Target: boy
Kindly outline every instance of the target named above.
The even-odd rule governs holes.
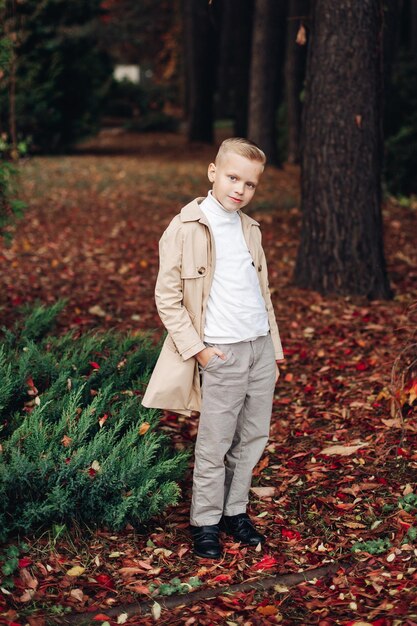
[[[207,558],[219,558],[221,553],[219,538],[220,527],[242,544],[255,545],[266,540],[254,527],[246,512],[253,468],[259,460],[268,439],[273,393],[279,374],[277,363],[283,360],[282,348],[269,292],[265,258],[261,243],[259,224],[241,211],[253,198],[266,162],[265,154],[252,141],[233,137],[222,142],[215,161],[208,166],[208,177],[213,187],[206,198],[199,198],[186,205],[171,222],[160,241],[160,266],[155,292],[157,308],[168,334],[143,400],[145,406],[165,409],[188,415],[201,412],[196,444],[190,521],[195,554]]]

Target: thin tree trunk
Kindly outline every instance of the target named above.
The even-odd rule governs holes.
[[[382,150],[381,109],[382,91],[382,3],[378,0],[341,0],[337,3],[327,0],[315,0],[314,5],[307,65],[306,96],[303,114],[302,203],[303,223],[294,278],[299,286],[316,290],[322,293],[358,294],[372,298],[388,298],[391,294],[384,261],[380,187]]]
[[[281,0],[255,0],[250,77],[250,85],[248,135],[254,141],[264,150],[270,162],[275,164],[279,163],[276,141],[276,114],[278,98],[278,78],[282,63],[282,57],[280,60],[280,51],[283,47],[280,38],[281,23],[286,3]]]
[[[300,155],[301,114],[302,110],[301,95],[305,75],[306,55],[306,46],[296,42],[298,32],[300,27],[306,25],[308,21],[309,0],[290,0],[287,29],[286,48],[285,77],[285,88],[288,130],[288,151],[287,160],[291,163],[298,163]]]
[[[411,16],[410,23],[410,50],[417,60],[417,0],[411,0],[411,5],[410,10]]]
[[[254,4],[253,0],[233,0],[239,11],[240,18],[234,34],[234,69],[233,84],[234,86],[232,104],[234,113],[234,132],[235,136],[246,137],[248,132],[249,89],[249,77],[251,53],[252,27]]]
[[[217,95],[218,101],[216,109],[217,115],[232,118],[234,122],[234,136],[246,137],[247,133],[248,103],[249,95],[249,75],[253,9],[253,0],[226,0],[222,6],[223,10],[221,31]]]
[[[186,94],[187,98],[186,107],[188,122],[188,141],[197,141],[211,143],[213,139],[213,107],[214,75],[216,51],[216,33],[211,22],[207,0],[184,0],[184,25],[185,47]]]

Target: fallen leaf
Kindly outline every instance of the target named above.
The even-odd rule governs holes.
[[[303,46],[306,44],[307,40],[306,27],[302,24],[301,24],[298,30],[296,38],[296,43],[301,46]]]
[[[77,588],[75,589],[71,589],[70,594],[70,596],[76,599],[77,601],[82,602],[83,602],[84,598],[84,595],[82,589]]]
[[[266,497],[270,497],[274,496],[276,492],[276,488],[274,487],[252,487],[251,490],[254,494],[261,498]]]
[[[106,313],[102,308],[100,305],[96,305],[89,307],[88,312],[92,315],[94,315],[100,317],[106,317]]]
[[[71,577],[77,577],[81,575],[85,572],[85,568],[81,566],[77,565],[78,566],[73,566],[71,569],[66,572],[67,575]]]
[[[276,566],[278,562],[276,558],[272,556],[269,555],[265,555],[259,562],[252,565],[251,569],[258,570],[270,569],[271,568]]]
[[[279,612],[278,611],[277,607],[273,605],[264,605],[266,606],[261,606],[256,609],[257,611],[258,612],[265,616],[275,615]]]
[[[158,620],[161,616],[162,609],[160,604],[158,602],[154,602],[154,603],[151,608],[151,612],[154,620]]]
[[[144,436],[150,427],[150,424],[146,422],[145,422],[141,424],[139,428],[139,435]]]
[[[347,456],[354,454],[357,450],[361,448],[369,445],[368,443],[363,442],[353,445],[338,445],[330,446],[321,450],[320,454],[328,456],[334,455]]]
[[[279,593],[286,593],[290,590],[289,589],[286,585],[280,584],[278,584],[274,586],[274,590]]]

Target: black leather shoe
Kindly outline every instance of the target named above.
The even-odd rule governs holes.
[[[194,542],[194,551],[196,555],[205,558],[219,558],[221,554],[221,550],[219,540],[219,524],[214,525],[210,525],[198,527],[194,526],[190,526]]]
[[[248,545],[254,546],[265,542],[265,537],[256,530],[247,514],[243,513],[232,516],[223,516],[220,525],[221,529],[233,536],[235,540]]]

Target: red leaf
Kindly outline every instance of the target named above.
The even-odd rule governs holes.
[[[228,574],[218,574],[213,580],[213,581],[218,582],[227,582],[231,580],[232,576]]]
[[[301,540],[301,534],[297,531],[283,528],[282,530],[281,528],[281,533],[283,537],[289,540]]]
[[[27,567],[32,564],[32,560],[28,557],[23,557],[18,561],[18,565],[20,568],[24,568]]]
[[[366,371],[369,367],[367,363],[362,361],[356,364],[355,369],[358,371]]]
[[[407,450],[403,448],[399,447],[397,447],[397,454],[400,456],[404,457],[408,457],[410,456],[410,452]]]
[[[102,613],[99,613],[92,618],[94,622],[95,621],[110,621],[111,619],[110,617]]]
[[[278,562],[273,556],[265,555],[259,562],[254,564],[251,568],[251,569],[260,570],[269,569],[274,567]]]
[[[92,361],[88,363],[90,364],[88,365],[90,365],[95,369],[99,370],[100,369],[100,365],[96,362]]]
[[[104,587],[108,589],[114,589],[115,585],[112,579],[109,575],[104,573],[105,574],[100,574],[96,576],[95,577],[95,581],[96,579],[97,583]]]

